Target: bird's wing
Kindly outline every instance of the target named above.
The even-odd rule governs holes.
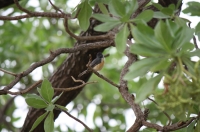
[[[101,64],[101,58],[97,58],[95,59],[90,63],[90,67],[92,67],[92,68],[99,64],[100,62]]]

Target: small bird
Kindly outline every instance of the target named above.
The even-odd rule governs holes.
[[[91,67],[96,71],[98,71],[102,69],[104,65],[104,57],[102,53],[100,52],[98,52],[95,59],[88,65]],[[90,71],[89,68],[88,69],[79,74],[78,77],[80,77],[85,74],[86,74]]]

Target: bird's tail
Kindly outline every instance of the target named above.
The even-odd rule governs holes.
[[[84,71],[78,75],[79,78],[85,74],[89,73],[88,72],[88,70],[86,70]]]

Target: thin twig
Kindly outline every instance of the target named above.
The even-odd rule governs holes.
[[[58,7],[53,4],[51,0],[49,0],[50,3],[57,12],[58,10],[61,14],[65,14],[66,15],[63,11],[61,11]]]
[[[83,80],[77,80],[72,76],[71,76],[74,82],[81,82],[82,84],[78,86],[67,88],[54,88],[54,90],[59,91],[66,91],[64,92],[69,91],[75,90],[81,88],[86,85],[88,84],[97,83],[96,81],[90,82],[85,83]]]
[[[16,77],[18,75],[15,73],[13,73],[9,71],[3,70],[5,69],[0,68],[0,72],[1,71],[5,73],[9,74]]]
[[[46,13],[42,12],[33,12],[28,10],[24,8],[19,4],[18,0],[14,0],[14,2],[18,8],[19,9],[24,12],[28,14],[30,16],[38,16],[39,13],[41,16],[45,15],[51,17],[52,14],[55,14],[53,13],[52,13],[44,12]],[[67,18],[71,18],[71,14],[60,13],[62,14],[62,18],[66,17]]]
[[[13,87],[16,83],[20,81],[20,79],[26,76],[38,67],[42,66],[52,61],[59,55],[65,53],[73,53],[79,51],[81,51],[87,49],[87,50],[92,49],[98,48],[107,47],[111,46],[113,43],[113,41],[109,40],[108,41],[104,41],[92,43],[85,44],[79,45],[75,47],[71,48],[61,48],[54,51],[52,51],[50,52],[50,56],[45,59],[42,60],[38,62],[36,62],[30,66],[27,70],[19,74],[17,74],[17,77],[9,84],[5,87],[3,88],[5,89],[2,90],[7,91]]]
[[[71,91],[81,88],[86,85],[88,84],[97,83],[96,81],[92,81],[94,82],[89,82],[82,84],[78,86],[67,88],[54,88],[55,91],[66,91],[64,92],[68,91]]]
[[[78,36],[72,33],[69,28],[68,25],[68,17],[64,17],[64,26],[67,33],[72,37],[79,41],[92,40],[101,40],[110,39],[114,39],[114,34],[108,33],[104,35],[94,36],[83,36],[85,37],[81,36]],[[52,5],[55,10],[59,12],[65,16],[67,15],[50,1],[52,0],[49,0],[50,4]]]
[[[167,117],[169,121],[167,125],[167,126],[171,125],[172,121],[169,115],[164,111],[162,111]],[[157,105],[159,104],[154,100],[148,97],[148,99],[155,103]]]
[[[88,67],[93,73],[107,82],[112,85],[118,88],[120,88],[120,86],[116,84],[109,79],[104,76],[93,69],[91,68],[93,67]]]
[[[66,111],[62,109],[59,109],[58,107],[58,109],[67,114],[67,115],[75,120],[83,125],[89,132],[93,132],[93,130],[92,130],[83,122],[69,113]]]
[[[72,33],[69,28],[68,25],[68,19],[66,18],[64,18],[64,23],[65,31],[72,37],[79,41],[94,40],[107,40],[105,39],[113,40],[114,38],[114,33],[113,32],[109,32],[106,34],[95,36],[78,36]]]
[[[24,12],[31,15],[32,13],[32,12],[24,8],[19,4],[18,0],[14,0],[14,2],[18,8],[19,9]]]
[[[19,0],[14,0],[15,3],[18,8],[22,11],[28,14],[16,16],[0,16],[0,20],[18,20],[26,18],[35,17],[45,17],[56,18],[60,18],[75,19],[71,17],[71,14],[62,13],[46,12],[33,12],[26,9],[21,6],[20,5],[18,1]]]
[[[18,92],[15,92],[7,91],[8,94],[15,95],[19,95],[24,94],[35,88],[42,83],[43,80],[40,80],[38,81],[32,85],[28,88]]]

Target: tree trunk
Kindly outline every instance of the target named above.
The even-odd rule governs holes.
[[[56,88],[67,88],[76,86],[80,85],[80,83],[74,82],[71,77],[72,76],[76,79],[77,79],[79,74],[87,68],[86,66],[89,60],[89,54],[91,54],[93,59],[94,57],[95,59],[97,51],[98,52],[102,52],[105,48],[101,48],[101,49],[88,50],[80,51],[73,53],[69,54],[66,59],[57,70],[50,79],[50,83],[51,82],[53,87]],[[42,109],[37,109],[31,108],[28,113],[21,131],[24,132],[29,132],[31,128],[36,119],[46,111]],[[81,92],[82,88],[71,91],[63,93],[59,100],[55,103],[60,105],[65,106],[70,102]],[[92,20],[91,20],[89,29],[80,36],[93,36],[102,34],[103,33],[98,33],[94,31],[93,32],[93,27],[99,22]],[[44,122],[43,122],[33,131],[36,132],[40,132],[44,131]],[[91,73],[89,73],[85,75],[80,78],[85,82],[87,82],[91,75]],[[54,119],[56,119],[60,113],[60,111],[56,110],[54,112]],[[55,92],[54,96],[58,96],[61,92]],[[77,42],[75,46],[82,44],[78,42]],[[98,11],[97,7],[96,9],[95,7],[96,12]],[[86,43],[90,43],[88,42],[83,42]]]

